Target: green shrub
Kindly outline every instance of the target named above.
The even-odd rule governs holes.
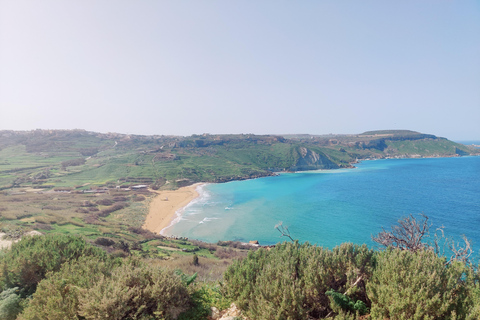
[[[62,168],[65,170],[67,167],[72,166],[78,166],[82,165],[86,163],[86,160],[83,158],[77,158],[79,159],[74,159],[68,160],[61,162]]]
[[[197,255],[195,254],[193,255],[193,259],[192,263],[194,266],[198,266],[199,264],[199,260]]]
[[[78,319],[79,297],[102,277],[109,277],[113,269],[120,265],[120,260],[108,259],[101,260],[96,257],[90,257],[84,256],[76,260],[72,260],[62,265],[61,269],[57,272],[52,272],[48,273],[47,278],[41,281],[27,306],[18,319],[20,320],[61,319]]]
[[[28,296],[34,293],[37,285],[45,276],[49,271],[58,271],[64,262],[86,255],[106,258],[106,253],[102,250],[86,243],[82,238],[66,235],[52,234],[54,235],[34,236],[28,236],[23,238],[18,242],[13,244],[9,250],[6,250],[0,263],[2,274],[0,274],[0,286],[3,288],[8,288],[19,287],[22,297]]]
[[[122,209],[128,206],[128,203],[120,202],[121,203],[116,203],[111,206],[106,208],[102,210],[101,211],[99,214],[100,217],[105,217],[114,212]]]
[[[308,244],[300,244],[296,242],[279,244],[271,250],[261,249],[255,252],[250,252],[247,258],[233,263],[224,274],[226,297],[233,300],[254,319],[305,319],[310,316],[317,318],[324,317],[332,311],[329,299],[325,292],[333,288],[336,292],[346,293],[355,300],[360,300],[367,303],[364,284],[373,272],[374,252],[363,245],[344,244],[331,250],[326,249]]]
[[[16,319],[17,314],[21,311],[21,298],[18,294],[18,288],[11,288],[0,292],[0,319],[5,320],[12,320]]]
[[[54,273],[49,273],[48,277],[39,284],[37,291],[23,313],[19,316],[18,320],[85,319],[173,319],[190,306],[187,288],[181,283],[179,278],[168,272],[144,264],[136,260],[130,260],[122,264],[115,260],[109,259],[102,261],[93,257],[83,257],[76,261],[72,261],[63,265],[61,271]]]
[[[340,311],[340,313],[334,317],[334,320],[355,320],[359,318],[356,314],[348,313],[350,312]],[[364,318],[367,319],[369,318]]]
[[[200,320],[207,319],[211,312],[211,307],[213,306],[220,310],[226,309],[231,305],[231,301],[227,299],[221,294],[221,290],[218,286],[206,283],[201,283],[192,288],[190,296],[191,300],[192,307],[188,310],[179,316],[178,320]]]
[[[111,239],[102,237],[98,237],[100,238],[95,239],[94,243],[98,245],[105,246],[111,246],[115,244],[115,243],[116,242]]]
[[[335,305],[339,307],[341,311],[345,311],[353,313],[358,313],[362,315],[366,314],[368,311],[368,309],[363,301],[359,300],[355,302],[349,297],[347,295],[337,292],[333,290],[329,290],[325,294],[331,297]]]
[[[431,251],[425,250],[414,253],[400,250],[389,249],[380,253],[378,259],[378,265],[371,279],[367,284],[367,293],[372,302],[371,315],[372,319],[446,319],[465,318],[467,303],[467,283],[471,278],[471,271],[462,263],[456,262],[446,265],[445,258],[441,258]]]
[[[470,304],[467,313],[467,317],[465,317],[469,320],[480,319],[480,291],[479,274],[476,274],[475,283],[469,283],[469,288],[468,286],[469,291],[468,296]]]
[[[102,277],[89,289],[83,292],[79,299],[79,314],[87,319],[110,319],[114,320],[129,319],[175,319],[182,312],[189,308],[189,296],[186,287],[172,274],[157,268],[143,265],[137,266],[130,264],[126,264],[113,271],[111,277]]]
[[[190,276],[184,273],[179,269],[178,269],[173,273],[179,277],[181,282],[186,286],[188,286],[193,283],[196,279],[198,275],[198,273],[197,272]]]

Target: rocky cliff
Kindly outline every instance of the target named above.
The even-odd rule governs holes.
[[[312,150],[305,147],[298,147],[297,151],[299,157],[295,164],[287,170],[294,171],[314,170],[319,169],[334,169],[339,168],[339,165],[334,162],[328,158],[325,154],[316,152]]]

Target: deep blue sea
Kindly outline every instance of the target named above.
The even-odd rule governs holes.
[[[375,247],[370,236],[380,232],[383,225],[387,229],[399,219],[410,214],[422,213],[429,216],[433,228],[443,226],[446,235],[460,240],[460,235],[466,235],[472,242],[477,256],[480,249],[480,157],[459,157],[453,158],[398,159],[374,160],[361,162],[353,169],[327,170],[282,174],[278,176],[219,184],[208,184],[200,187],[200,197],[178,213],[177,223],[165,230],[165,234],[180,236],[212,242],[220,240],[237,240],[241,241],[258,240],[262,245],[272,244],[285,240],[275,228],[280,221],[288,228],[293,238],[331,248],[344,242],[363,243]]]

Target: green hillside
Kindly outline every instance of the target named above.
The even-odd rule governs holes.
[[[354,162],[361,159],[395,157],[440,157],[472,154],[479,151],[443,138],[411,131],[373,131],[355,135],[337,135],[321,136],[299,135],[285,137],[266,135],[195,135],[188,137],[164,136],[142,136],[118,134],[103,134],[78,130],[37,130],[25,132],[0,131],[0,190],[29,187],[42,188],[67,187],[82,189],[85,184],[112,187],[131,184],[145,184],[157,187],[172,188],[196,182],[217,182],[266,176],[282,171],[294,171],[351,167]]]

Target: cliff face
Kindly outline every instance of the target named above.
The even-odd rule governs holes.
[[[288,169],[294,171],[314,170],[319,169],[335,169],[340,167],[335,163],[329,159],[322,153],[318,153],[314,151],[304,147],[299,147],[297,150],[299,157],[295,164]]]

